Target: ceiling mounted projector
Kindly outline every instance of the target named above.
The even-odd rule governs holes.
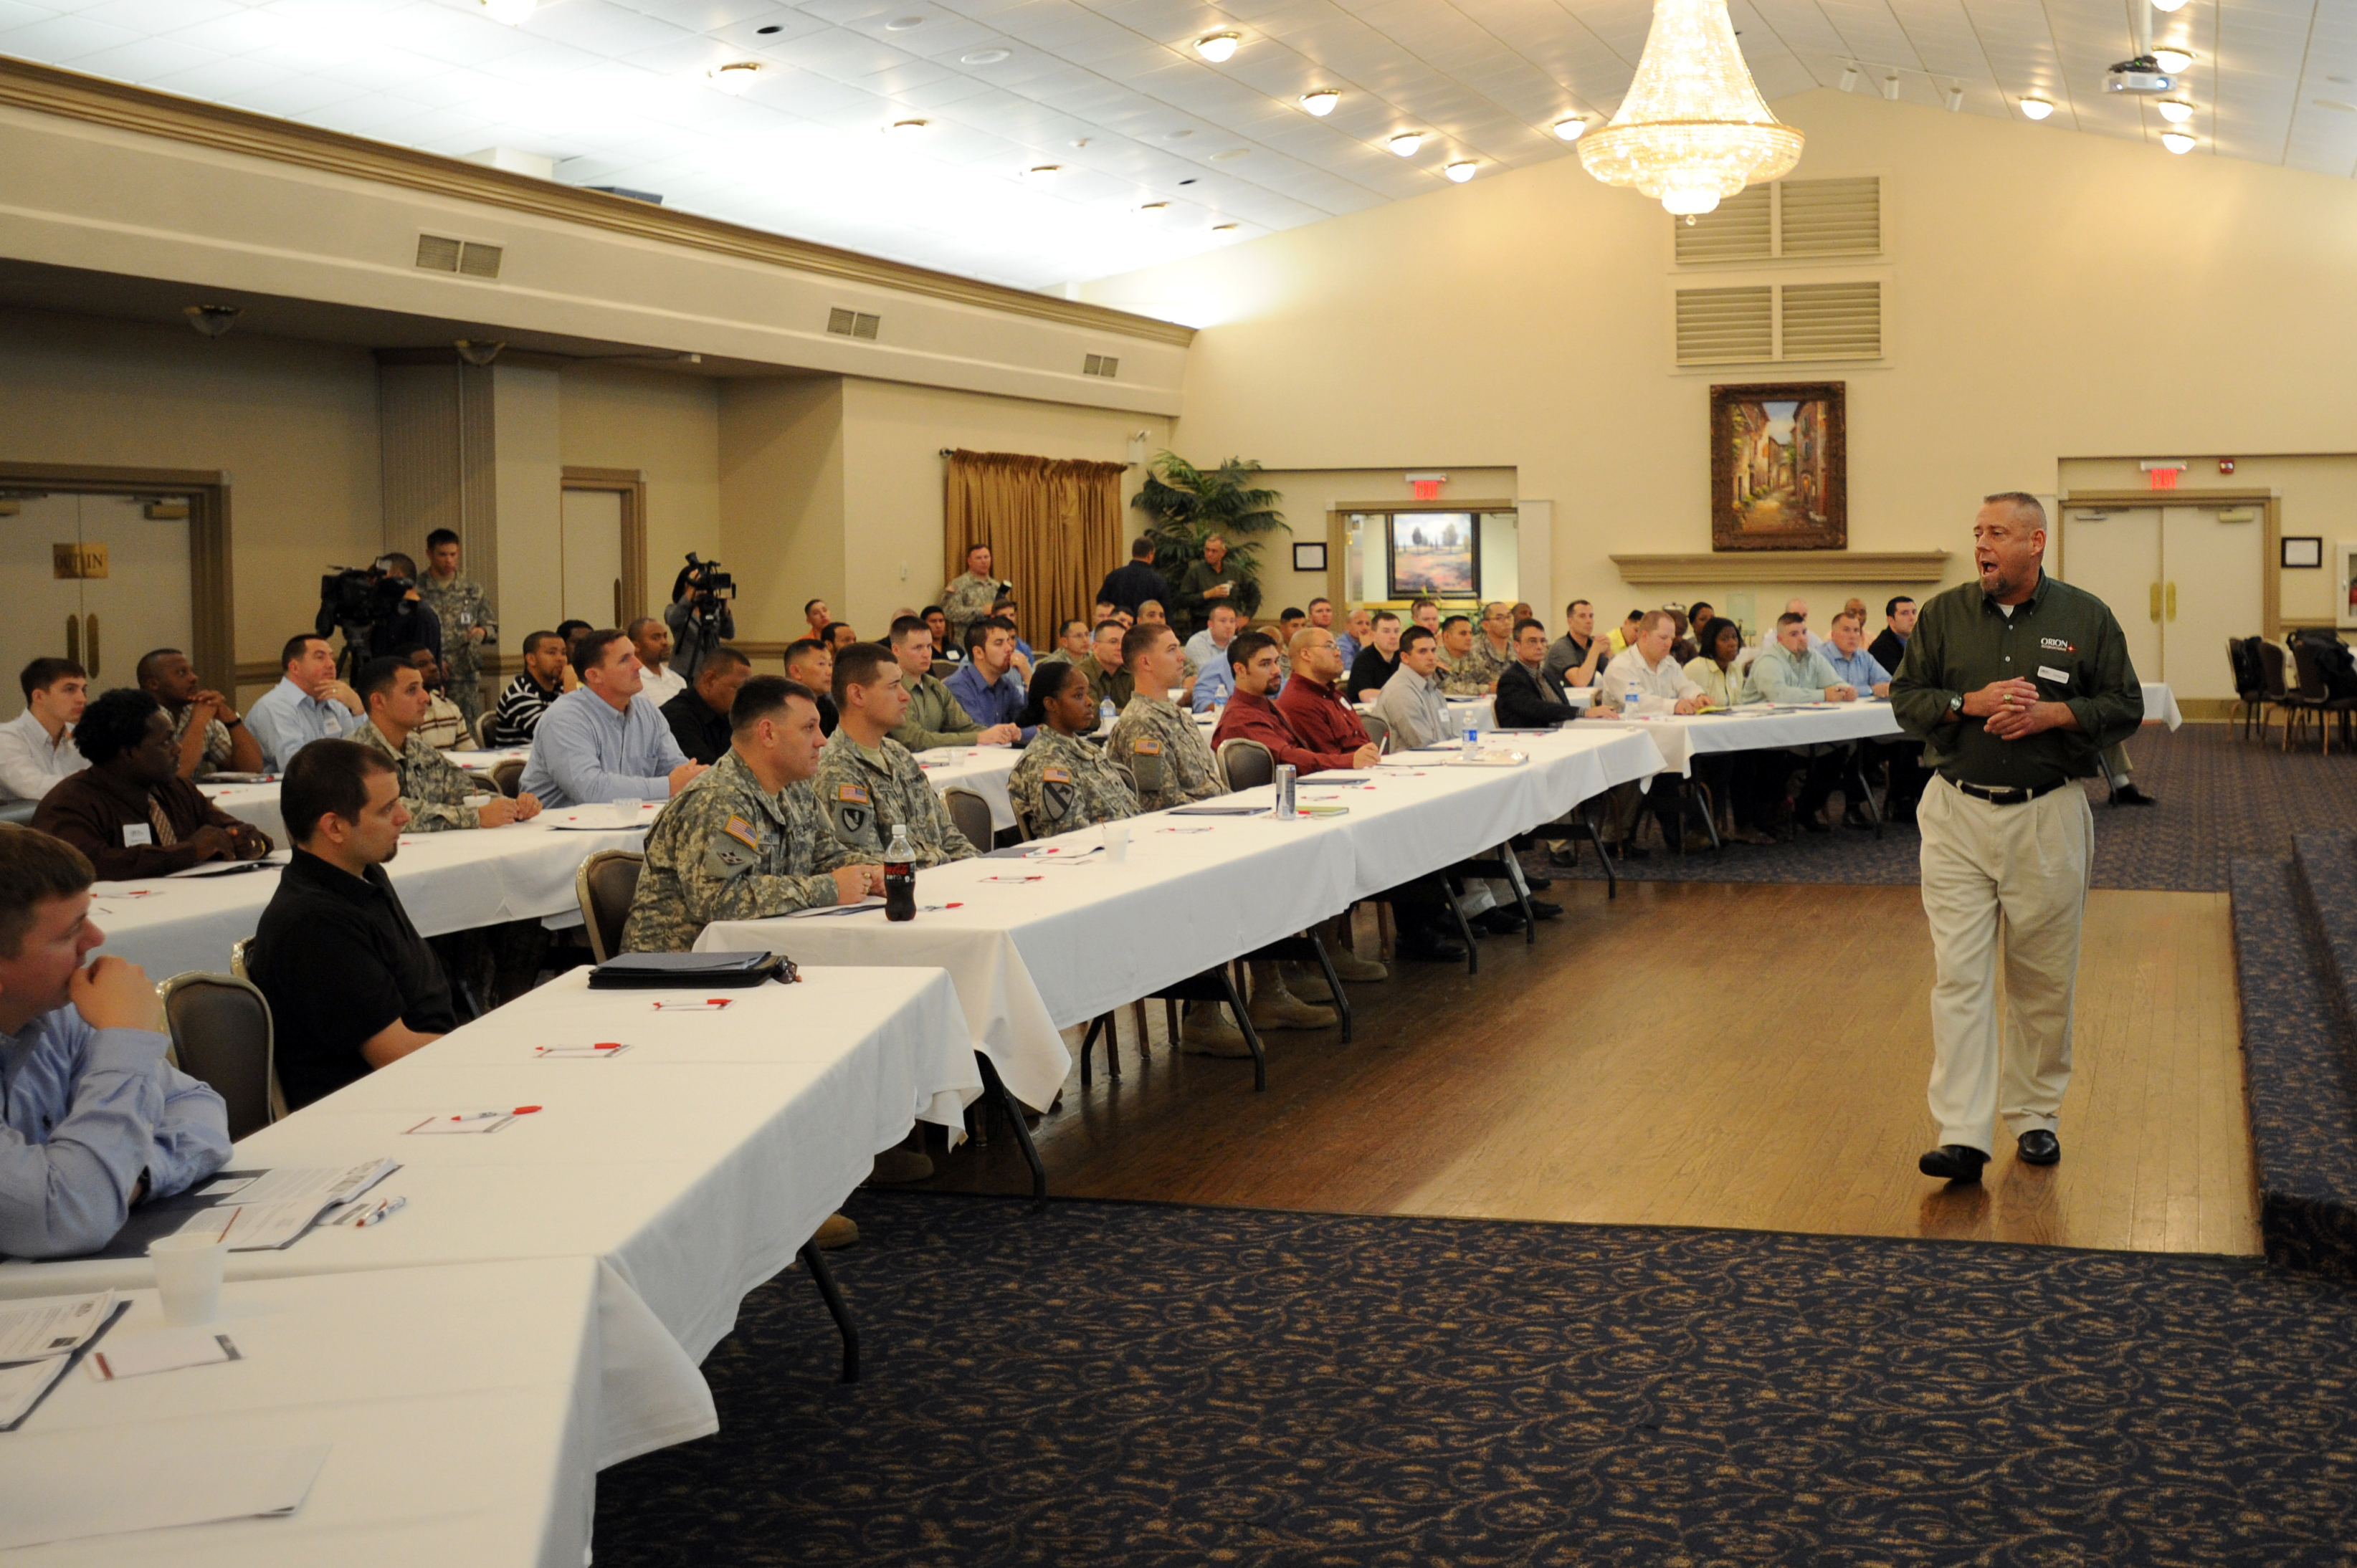
[[[2106,91],[2140,94],[2158,94],[2171,91],[2175,85],[2174,78],[2162,70],[2158,62],[2151,55],[2141,55],[2131,59],[2116,63],[2109,68],[2106,81]]]

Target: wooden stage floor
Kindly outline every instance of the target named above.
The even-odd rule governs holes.
[[[1058,1195],[1328,1210],[1977,1239],[2115,1249],[2255,1254],[2259,1250],[2227,899],[2223,894],[2097,890],[2090,899],[2078,996],[2074,1076],[2062,1117],[2063,1163],[2047,1170],[2020,1165],[2005,1147],[1979,1187],[1944,1187],[1914,1169],[1934,1130],[1924,1106],[1931,951],[1916,888],[1820,885],[1627,883],[1609,904],[1598,885],[1557,881],[1567,911],[1527,948],[1521,939],[1483,939],[1481,972],[1414,964],[1381,984],[1353,987],[1359,1037],[1345,1048],[1332,1032],[1269,1034],[1270,1090],[1252,1093],[1248,1064],[1168,1054],[1158,1004],[1148,1004],[1155,1051],[1139,1062],[1132,1011],[1122,1013],[1124,1080],[1081,1088],[1076,1072],[1036,1135]],[[1027,1178],[1009,1141],[950,1157],[930,1186],[949,1190],[1020,1191]]]

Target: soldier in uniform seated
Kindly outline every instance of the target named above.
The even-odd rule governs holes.
[[[1163,695],[1177,682],[1182,656],[1178,639],[1166,625],[1143,622],[1123,637],[1124,665],[1135,675],[1135,691],[1107,739],[1107,754],[1131,773],[1142,810],[1152,811],[1200,801],[1225,792],[1211,748],[1190,714]]]
[[[1099,718],[1086,674],[1076,663],[1041,661],[1035,669],[1021,722],[1039,730],[1008,779],[1008,791],[1017,815],[1034,837],[1042,837],[1135,815],[1138,808],[1134,790],[1100,748],[1086,738],[1094,731]]]
[[[920,868],[974,856],[980,852],[958,831],[909,750],[888,734],[901,723],[911,696],[891,651],[878,644],[856,643],[839,652],[833,671],[839,726],[821,752],[812,784],[822,817],[846,858],[881,858],[896,826],[906,825]]]

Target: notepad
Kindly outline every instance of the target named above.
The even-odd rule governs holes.
[[[26,1361],[70,1354],[92,1339],[113,1316],[117,1297],[111,1290],[87,1294],[31,1299],[0,1305],[0,1363]]]
[[[93,1380],[104,1382],[190,1367],[239,1360],[243,1358],[228,1335],[206,1327],[163,1328],[111,1342],[86,1359]]]
[[[1211,816],[1247,817],[1264,815],[1268,811],[1265,808],[1199,806],[1174,808],[1168,814],[1173,816]]]
[[[11,1455],[11,1506],[0,1515],[0,1549],[244,1518],[290,1515],[301,1507],[331,1451],[324,1441],[283,1445],[179,1444],[171,1434],[110,1430],[59,1435],[23,1455]]]

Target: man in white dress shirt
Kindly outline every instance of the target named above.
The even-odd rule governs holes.
[[[1671,655],[1676,623],[1669,611],[1656,610],[1647,613],[1638,626],[1633,642],[1609,662],[1603,674],[1604,701],[1627,712],[1692,714],[1703,704],[1704,692]]]
[[[672,639],[667,626],[656,618],[643,617],[630,623],[626,629],[642,670],[642,691],[659,707],[687,689],[688,682],[676,670],[667,667],[673,652]]]
[[[28,662],[19,676],[27,704],[24,714],[0,726],[0,790],[12,799],[38,800],[57,782],[87,766],[70,735],[87,703],[87,674],[80,663],[46,656]]]

